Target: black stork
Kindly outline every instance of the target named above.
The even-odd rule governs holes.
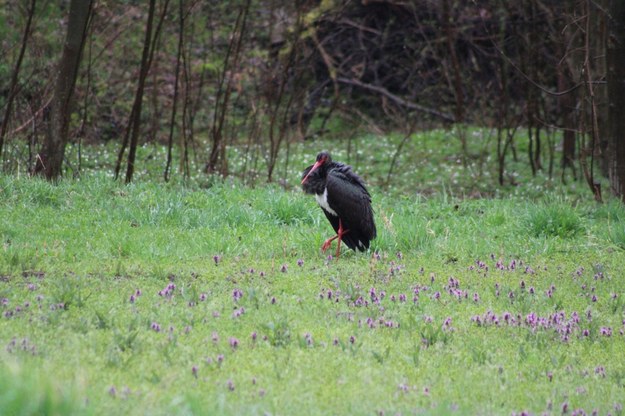
[[[302,175],[302,187],[305,193],[314,194],[316,199],[337,235],[326,240],[322,246],[324,252],[330,247],[333,240],[338,239],[336,257],[340,255],[340,244],[343,240],[347,246],[353,250],[365,251],[370,245],[370,241],[376,237],[376,229],[370,195],[365,186],[364,182],[357,174],[352,171],[351,166],[338,162],[334,162],[328,152],[323,151],[318,154],[315,163],[305,169]]]

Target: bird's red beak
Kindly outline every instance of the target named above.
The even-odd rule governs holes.
[[[308,177],[312,173],[320,166],[325,162],[325,159],[321,159],[321,160],[315,162],[315,163],[311,169],[301,182],[301,184],[304,184],[306,181]]]

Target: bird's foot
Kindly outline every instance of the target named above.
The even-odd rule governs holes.
[[[329,248],[330,248],[332,241],[333,241],[339,237],[338,235],[335,236],[330,238],[326,240],[323,244],[321,248],[322,252],[328,251],[326,250]]]

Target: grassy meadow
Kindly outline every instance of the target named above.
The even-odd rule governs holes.
[[[146,170],[129,186],[114,182],[107,174],[91,171],[56,184],[21,176],[0,176],[0,415],[174,414],[290,415],[531,414],[622,414],[625,401],[625,208],[616,200],[597,205],[588,191],[520,178],[523,186],[492,191],[488,169],[464,168],[451,153],[418,143],[409,143],[395,170],[393,186],[384,186],[389,157],[371,161],[374,152],[362,151],[362,159],[353,163],[371,185],[379,236],[368,253],[343,252],[339,259],[318,250],[332,230],[315,201],[298,190],[297,172],[312,162],[318,143],[295,153],[285,176],[291,185],[244,186],[237,180],[198,180],[165,184]],[[465,198],[462,181],[494,199]],[[91,167],[100,168],[105,156]]]

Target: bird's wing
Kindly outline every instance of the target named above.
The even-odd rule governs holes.
[[[326,185],[328,194],[328,203],[337,213],[344,223],[345,228],[352,228],[354,232],[358,232],[364,239],[369,240],[375,238],[376,232],[370,195],[367,190],[361,178],[351,171],[347,165],[343,167],[332,169],[328,172]],[[368,240],[366,244],[368,247]]]

